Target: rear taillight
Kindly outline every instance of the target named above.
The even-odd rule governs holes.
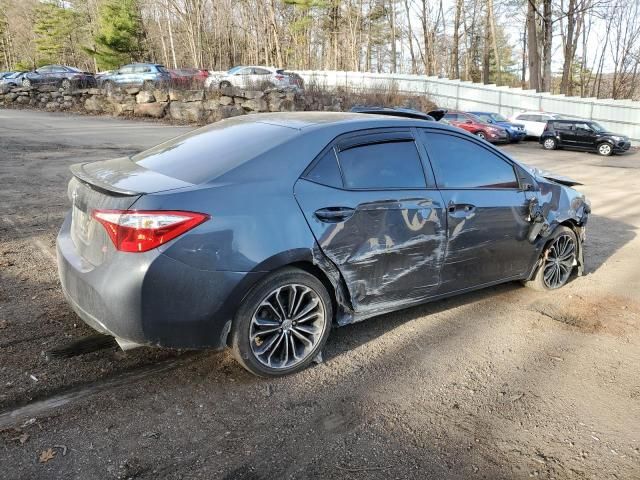
[[[117,249],[126,252],[144,252],[157,247],[177,237],[199,225],[209,219],[208,215],[199,213],[180,211],[147,211],[125,210],[94,210],[92,216],[103,225],[107,233]]]

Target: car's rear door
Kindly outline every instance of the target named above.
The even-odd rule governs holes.
[[[447,293],[488,284],[507,279],[520,277],[529,269],[536,254],[534,247],[527,239],[529,229],[527,200],[524,191],[520,188],[514,165],[494,149],[471,138],[451,132],[421,129],[421,139],[424,143],[446,208],[448,243],[441,275],[441,293]]]
[[[548,123],[552,124],[558,138],[560,138],[561,145],[570,147],[576,145],[576,141],[575,128],[574,124],[566,122],[555,121],[549,120]]]
[[[323,151],[295,185],[295,195],[322,252],[339,270],[349,290],[355,311],[385,310],[392,307],[394,302],[409,302],[425,298],[437,292],[446,241],[446,221],[442,198],[423,162],[424,151],[420,152],[411,129],[377,131],[340,137]]]

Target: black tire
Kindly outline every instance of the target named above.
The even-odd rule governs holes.
[[[71,81],[67,79],[63,79],[60,84],[61,88],[65,90],[69,90],[71,87]]]
[[[544,140],[542,145],[544,149],[549,150],[554,150],[558,148],[557,140],[553,137],[549,137]]]
[[[232,86],[230,82],[226,81],[222,81],[221,83],[220,81],[219,87],[220,89],[227,88],[231,87]]]
[[[31,81],[27,78],[24,78],[22,81],[22,86],[28,88],[30,88],[32,85]]]
[[[488,139],[487,138],[487,136],[485,132],[483,131],[479,131],[475,133],[476,136],[484,140]]]
[[[148,81],[144,81],[143,84],[142,89],[145,91],[151,91],[155,89],[155,84],[153,81],[147,80]]]
[[[565,286],[570,278],[577,263],[578,251],[581,247],[574,231],[566,226],[559,226],[555,230],[542,252],[540,259],[541,263],[530,280],[524,282],[524,285],[535,290],[542,291],[556,290]],[[550,282],[547,276],[553,267],[553,248],[564,239],[568,239],[573,245],[573,255],[564,264],[564,266],[559,266],[561,273],[561,278],[556,282]],[[556,264],[562,265],[562,261]]]
[[[231,331],[231,346],[235,359],[249,372],[262,377],[273,377],[291,374],[306,368],[322,350],[330,333],[333,311],[331,298],[322,282],[317,278],[309,273],[297,268],[287,267],[271,274],[257,283],[245,298],[234,319]],[[274,295],[277,301],[282,300],[285,306],[280,305],[281,311],[289,308],[289,313],[285,312],[286,319],[278,320],[279,315],[275,309],[265,308]],[[310,300],[309,305],[317,304],[310,312],[315,321],[300,320],[301,326],[295,320],[296,302],[303,319],[307,318],[310,314],[305,312],[307,307],[306,300]],[[272,355],[280,365],[272,366],[265,364],[266,354],[270,365]],[[302,331],[311,345],[308,346],[299,339]],[[287,367],[291,347],[293,362]],[[319,320],[323,314],[322,327],[318,330]],[[271,324],[257,326],[257,321]],[[316,335],[310,334],[307,330],[313,330]],[[292,298],[290,292],[292,288],[294,293]],[[298,330],[302,325],[306,330]],[[270,311],[274,314],[268,319]],[[295,353],[302,354],[299,358]]]
[[[603,143],[598,144],[596,148],[599,155],[604,156],[611,156],[613,153],[613,146],[610,144],[606,142],[601,142]]]

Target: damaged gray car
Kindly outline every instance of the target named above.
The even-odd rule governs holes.
[[[455,128],[426,120],[361,113],[315,113],[252,114],[211,124],[131,157],[74,165],[68,191],[72,206],[57,239],[59,273],[63,291],[76,313],[95,330],[113,336],[124,349],[143,345],[179,348],[232,348],[236,360],[252,373],[263,376],[288,374],[305,368],[321,351],[332,328],[425,302],[505,282],[520,281],[542,290],[558,289],[583,268],[583,240],[590,206],[582,194],[571,188],[576,182],[526,167],[484,141]]]

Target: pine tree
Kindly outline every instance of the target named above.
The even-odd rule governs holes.
[[[41,65],[49,63],[62,62],[66,60],[67,54],[73,49],[72,42],[72,33],[75,27],[76,20],[76,15],[74,11],[57,5],[53,3],[41,3],[35,9],[35,22],[33,28],[37,54],[37,62]]]
[[[124,63],[141,59],[144,50],[143,45],[144,33],[138,0],[107,0],[100,6],[98,21],[98,31],[95,37],[95,49],[85,49],[96,58],[99,68],[104,69],[111,69],[119,67]]]

